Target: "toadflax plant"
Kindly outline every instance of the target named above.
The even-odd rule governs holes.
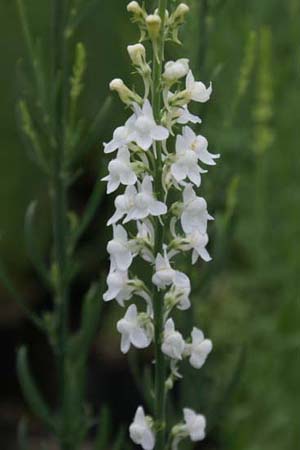
[[[126,6],[141,33],[141,41],[151,41],[152,55],[146,56],[146,48],[140,43],[128,46],[128,53],[134,68],[143,81],[144,91],[141,95],[128,88],[121,79],[114,79],[110,85],[111,90],[116,91],[132,113],[126,123],[115,130],[111,141],[104,144],[104,153],[116,153],[116,158],[109,163],[108,169],[109,173],[103,180],[107,181],[107,193],[115,192],[121,185],[125,186],[124,192],[116,197],[114,214],[107,223],[113,227],[113,238],[108,244],[111,264],[107,280],[108,288],[104,295],[104,301],[116,300],[122,308],[133,299],[140,298],[137,304],[131,303],[122,319],[118,321],[117,328],[121,336],[121,351],[126,354],[131,346],[142,349],[155,344],[154,417],[146,415],[143,407],[139,406],[129,430],[131,439],[145,450],[171,448],[175,450],[182,439],[189,438],[194,442],[204,439],[206,422],[204,416],[188,408],[183,409],[183,421],[171,427],[167,420],[166,409],[167,394],[181,376],[179,369],[180,362],[186,357],[195,369],[201,368],[212,349],[212,344],[197,327],[192,328],[190,337],[186,341],[175,325],[173,314],[176,309],[184,311],[190,307],[191,284],[188,275],[176,269],[176,257],[183,252],[191,251],[192,264],[200,258],[207,262],[211,259],[206,247],[208,243],[207,229],[208,221],[213,219],[208,213],[206,200],[195,192],[201,186],[201,177],[206,171],[203,167],[215,165],[215,160],[220,156],[209,153],[207,139],[195,133],[191,127],[201,123],[201,119],[190,112],[188,108],[191,101],[203,103],[209,100],[213,88],[195,80],[186,58],[165,62],[165,43],[170,40],[179,44],[178,33],[190,8],[182,3],[168,11],[168,0],[159,0],[157,9],[151,14],[134,0]],[[151,279],[139,279],[130,269],[135,258],[140,258],[151,266],[152,274]]]

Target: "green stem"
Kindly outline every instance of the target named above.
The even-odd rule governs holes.
[[[161,348],[164,323],[163,318],[164,311],[162,294],[156,290],[153,297],[155,333],[155,403],[154,407],[157,430],[156,437],[156,450],[165,450],[166,408],[166,392],[165,388],[166,366],[165,358]],[[161,78],[164,55],[164,51],[165,39],[164,35],[165,23],[165,13],[167,6],[167,0],[159,0],[159,14],[161,18],[161,30],[157,45],[157,57],[153,57],[153,68],[152,103],[155,120],[159,123],[161,120],[161,100],[162,96],[161,85]],[[161,144],[157,143],[157,154],[155,176],[154,184],[157,197],[162,200],[163,196],[162,177],[162,151]],[[155,254],[163,252],[164,228],[158,220],[156,220],[155,247]]]
[[[65,142],[65,128],[66,106],[65,100],[66,94],[66,70],[67,60],[66,39],[64,33],[67,4],[66,0],[55,0],[53,14],[53,77],[54,85],[58,85],[54,106],[55,120],[55,134],[57,145],[55,151],[53,162],[53,176],[52,180],[53,198],[53,221],[54,243],[55,258],[57,270],[57,282],[56,289],[58,316],[58,366],[60,385],[60,396],[62,404],[61,416],[62,422],[61,449],[68,450],[71,448],[67,430],[68,415],[66,394],[67,390],[66,385],[68,381],[66,376],[67,368],[67,348],[69,336],[69,289],[68,266],[67,236],[68,232],[68,221],[67,176],[65,173],[65,157],[66,153]]]

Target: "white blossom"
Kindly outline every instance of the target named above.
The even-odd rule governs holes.
[[[178,61],[170,61],[165,64],[165,69],[163,74],[163,78],[169,83],[171,84],[182,78],[186,76],[189,71],[189,60],[184,58],[180,59],[176,60]]]
[[[118,196],[115,201],[116,212],[108,222],[108,225],[114,224],[125,216],[126,216],[122,223],[126,223],[132,220],[139,220],[144,219],[150,215],[155,216],[159,216],[164,214],[168,211],[166,205],[162,202],[155,199],[153,194],[152,179],[148,174],[138,186],[138,192],[134,186],[128,186],[123,194]]]
[[[131,165],[130,158],[130,153],[127,147],[124,146],[119,149],[117,154],[117,158],[111,161],[108,166],[109,175],[103,178],[102,177],[102,181],[107,181],[107,193],[109,194],[117,190],[120,184],[127,185],[134,185],[137,181],[137,177]]]
[[[190,437],[190,439],[194,442],[203,440],[205,437],[206,420],[204,416],[199,414],[196,414],[193,410],[188,408],[184,408],[183,413],[184,413],[185,427],[187,432]]]
[[[154,229],[151,221],[146,219],[142,222],[138,221],[137,226],[138,232],[135,238],[133,243],[134,249],[145,261],[153,263],[155,262],[153,251],[154,247],[155,235]]]
[[[209,354],[212,350],[213,346],[211,340],[205,339],[202,331],[198,328],[194,327],[191,334],[192,338],[192,344],[186,344],[185,353],[190,356],[189,361],[194,368],[199,369],[203,366]]]
[[[129,280],[127,271],[122,271],[115,269],[113,265],[112,266],[110,272],[107,279],[108,290],[104,293],[103,298],[105,302],[110,301],[114,299],[122,306],[124,306],[124,301],[128,300],[131,298],[134,288],[128,285]]]
[[[137,193],[137,189],[133,186],[128,186],[125,190],[124,194],[122,194],[116,197],[115,202],[115,206],[116,210],[114,214],[109,220],[106,225],[111,225],[117,222],[130,212],[134,208],[135,200]]]
[[[155,437],[150,424],[150,420],[145,416],[144,409],[140,406],[137,410],[133,422],[130,426],[129,430],[132,441],[136,444],[141,445],[144,450],[153,450],[155,445]]]
[[[130,266],[133,260],[133,256],[130,247],[130,242],[128,241],[128,237],[127,232],[123,226],[119,225],[113,225],[113,239],[109,242],[107,246],[107,250],[110,255],[112,262],[117,269],[121,271],[126,271]]]
[[[193,250],[192,255],[192,264],[193,264],[198,260],[199,256],[206,262],[208,262],[212,259],[208,252],[206,248],[209,239],[207,233],[202,233],[197,230],[196,230],[191,233],[186,235],[186,239],[189,243],[188,248]]]
[[[144,219],[150,215],[155,216],[159,216],[165,214],[167,211],[167,207],[163,202],[156,200],[153,194],[152,177],[146,175],[140,185],[139,183],[139,190],[137,194],[134,198],[134,204],[132,208],[128,213],[124,223],[126,223],[132,220],[139,220]]]
[[[107,153],[111,153],[120,148],[127,145],[131,142],[130,134],[132,133],[132,125],[134,121],[134,116],[131,116],[126,122],[124,126],[119,126],[121,127],[116,128],[113,134],[113,138],[110,142],[106,143],[104,143],[104,152]]]
[[[175,113],[177,117],[177,118],[176,122],[179,124],[185,125],[190,122],[194,124],[201,123],[202,123],[202,120],[197,116],[189,112],[187,105],[182,107],[176,108]]]
[[[172,284],[174,280],[176,273],[176,271],[171,267],[168,256],[166,250],[164,250],[164,254],[163,257],[160,253],[156,256],[155,265],[155,272],[152,278],[152,282],[160,289],[162,288],[163,289],[167,286]]]
[[[177,360],[181,360],[185,347],[185,342],[180,332],[176,331],[173,319],[169,318],[165,324],[164,332],[163,335],[162,352],[171,358]]]
[[[157,125],[154,119],[152,108],[149,100],[146,100],[142,108],[137,105],[139,104],[133,104],[134,110],[134,114],[131,119],[130,125],[131,127],[131,131],[129,136],[131,142],[136,142],[136,144],[144,150],[148,150],[155,141],[162,141],[167,139],[169,135],[169,131],[161,125]]]
[[[190,98],[194,101],[203,103],[208,101],[212,92],[212,89],[211,82],[209,87],[207,89],[203,82],[197,81],[195,81],[195,79],[192,73],[192,71],[189,71],[189,72],[186,79],[186,89]]]
[[[198,155],[191,149],[184,147],[183,137],[179,135],[176,139],[176,157],[175,161],[171,166],[171,172],[175,180],[179,183],[187,178],[199,188],[201,181],[201,177],[200,173],[205,173],[206,171],[202,169],[198,166]]]
[[[199,160],[207,165],[213,165],[217,164],[213,161],[221,156],[218,154],[212,154],[207,151],[208,146],[208,142],[206,138],[201,135],[197,136],[191,128],[186,125],[183,129],[183,134],[177,137],[177,142],[176,146],[178,147],[178,151],[182,152],[186,151],[190,151],[194,152]]]
[[[151,328],[145,324],[139,316],[137,310],[136,305],[132,304],[127,310],[125,315],[122,319],[117,322],[117,330],[122,334],[121,341],[121,349],[122,353],[126,353],[129,351],[131,344],[135,347],[140,349],[148,347],[152,341],[152,337]]]
[[[191,292],[191,285],[190,280],[188,276],[182,272],[176,271],[176,272],[172,288],[176,300],[176,304],[177,308],[181,310],[185,310],[189,309],[191,305],[190,301],[189,296]]]
[[[201,233],[206,233],[207,227],[207,221],[213,218],[208,214],[207,209],[207,204],[204,198],[197,196],[191,184],[189,184],[184,188],[183,197],[184,202],[183,205],[183,210],[181,216],[181,224],[184,232],[188,234],[198,230]]]

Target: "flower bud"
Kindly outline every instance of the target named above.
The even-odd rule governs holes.
[[[170,61],[166,63],[165,68],[163,75],[164,78],[168,84],[171,84],[182,78],[188,74],[189,70],[189,60],[184,58],[183,58],[176,61]]]
[[[114,79],[110,82],[109,86],[111,91],[116,91],[119,95],[121,101],[128,105],[130,105],[133,103],[137,103],[141,104],[142,100],[139,95],[130,90],[124,83],[122,79]]]
[[[131,1],[127,6],[127,11],[132,13],[135,14],[140,14],[142,13],[142,9],[138,3],[139,2],[133,1]]]
[[[154,14],[152,15],[148,15],[146,19],[146,23],[150,38],[155,41],[158,37],[160,32],[161,26],[161,19],[159,15]]]
[[[126,48],[133,64],[140,67],[144,65],[146,56],[146,52],[145,47],[141,44],[137,44],[133,45],[130,45]]]
[[[189,6],[184,3],[180,3],[172,15],[172,19],[178,23],[183,23],[184,21],[185,16],[190,10]]]

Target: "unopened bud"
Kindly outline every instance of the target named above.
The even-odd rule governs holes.
[[[146,19],[147,28],[149,33],[149,35],[152,40],[156,40],[158,37],[160,32],[161,26],[161,19],[159,15],[154,14],[152,15],[148,15]]]
[[[116,91],[119,95],[120,98],[125,104],[130,105],[133,103],[141,103],[141,98],[135,93],[128,88],[124,83],[122,79],[115,79],[111,81],[109,86],[111,91]]]
[[[135,14],[140,14],[142,13],[142,9],[138,3],[139,2],[133,1],[131,1],[127,6],[127,11],[132,13]]]
[[[145,47],[141,44],[138,44],[134,45],[130,45],[127,47],[128,53],[130,57],[133,64],[140,67],[144,65],[146,56],[146,52]]]
[[[174,12],[173,15],[173,20],[180,21],[178,22],[183,22],[185,16],[190,10],[189,6],[184,3],[180,3]]]

